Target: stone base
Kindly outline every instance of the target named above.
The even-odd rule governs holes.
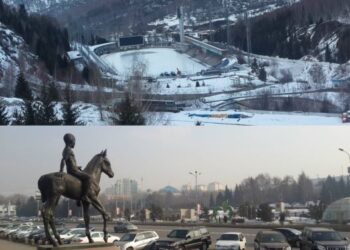
[[[42,245],[37,247],[37,250],[70,250],[81,249],[98,250],[102,249],[103,250],[114,250],[119,249],[121,248],[117,247],[111,243],[93,243],[91,244],[71,244],[63,245],[56,247],[55,247],[51,245]]]

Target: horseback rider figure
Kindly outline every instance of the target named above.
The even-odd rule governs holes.
[[[81,200],[91,203],[91,202],[87,195],[90,188],[92,182],[91,178],[87,173],[83,172],[81,167],[77,166],[76,159],[74,154],[73,149],[75,145],[75,139],[74,135],[68,133],[64,135],[63,139],[65,143],[65,147],[62,154],[62,158],[60,166],[60,172],[63,172],[65,164],[67,168],[67,173],[79,179],[82,183],[82,187]]]

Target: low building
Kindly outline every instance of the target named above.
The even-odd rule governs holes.
[[[322,220],[323,222],[332,223],[336,223],[340,224],[349,223],[350,221],[350,197],[348,197],[336,201],[330,204],[326,209],[323,214]]]
[[[195,221],[197,219],[196,214],[196,210],[194,209],[180,209],[180,216],[181,220],[185,220],[184,221],[188,220]]]

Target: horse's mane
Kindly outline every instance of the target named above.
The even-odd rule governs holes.
[[[102,154],[96,154],[88,163],[84,170],[84,172],[91,173],[92,173],[93,168],[96,166],[96,163],[101,155]]]

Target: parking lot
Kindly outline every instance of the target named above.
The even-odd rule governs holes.
[[[261,229],[255,228],[245,228],[215,227],[207,227],[210,233],[213,242],[209,248],[210,249],[215,249],[215,242],[219,237],[222,233],[229,232],[242,232],[246,236],[247,242],[247,247],[246,245],[247,250],[253,250],[253,244],[255,236]],[[192,226],[190,225],[167,226],[159,225],[138,225],[139,231],[156,231],[160,238],[164,238],[172,229],[185,227]],[[0,239],[0,249],[15,249],[22,250],[31,249],[35,249],[34,246],[25,245],[20,243],[10,242],[6,240]],[[108,232],[109,232],[120,237],[124,234],[122,233],[115,234],[113,228],[114,225],[111,221],[108,225]],[[92,223],[91,225],[97,230],[102,230],[102,224],[99,223],[97,224]],[[78,224],[74,223],[69,223],[65,225],[69,228],[73,228]],[[350,232],[340,232],[345,237],[350,237]]]

